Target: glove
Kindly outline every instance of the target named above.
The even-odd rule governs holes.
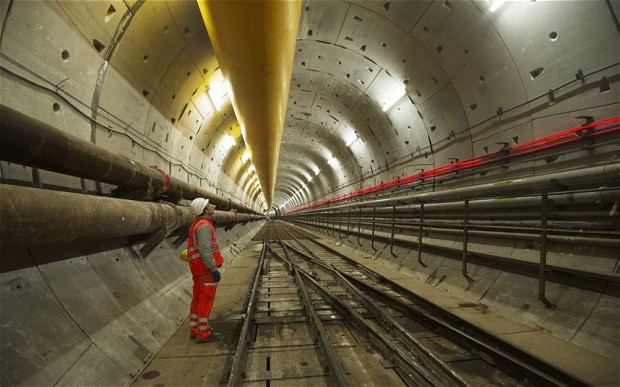
[[[217,269],[212,271],[211,272],[213,279],[213,281],[217,283],[218,282],[221,280],[221,275],[220,273]]]

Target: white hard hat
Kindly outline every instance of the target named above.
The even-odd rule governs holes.
[[[202,214],[209,203],[208,199],[201,198],[197,198],[192,201],[190,205],[191,211],[194,216],[198,216]]]

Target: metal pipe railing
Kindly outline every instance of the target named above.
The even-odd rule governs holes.
[[[240,212],[255,214],[260,213],[245,205],[212,193],[168,175],[156,167],[149,167],[124,156],[118,155],[87,141],[81,139],[10,108],[0,104],[0,156],[2,160],[119,186],[119,191],[128,190],[139,194],[139,199],[148,200],[163,196],[173,198],[175,202],[183,198],[189,200],[199,197],[207,198],[220,209],[225,210],[235,209]]]

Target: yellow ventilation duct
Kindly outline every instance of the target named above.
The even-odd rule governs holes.
[[[228,81],[234,111],[240,124],[243,137],[256,171],[267,206],[271,207],[274,190],[278,159],[287,104],[297,32],[302,2],[297,0],[198,0],[198,4],[224,78]]]

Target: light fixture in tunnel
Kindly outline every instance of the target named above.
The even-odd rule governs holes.
[[[504,4],[505,0],[490,0],[490,4],[489,9],[491,12],[495,12],[496,11]]]
[[[205,91],[196,98],[195,103],[196,106],[199,111],[203,116],[207,116],[213,111],[214,107],[214,106],[209,97],[206,91]]]
[[[219,68],[214,74],[211,79],[209,83],[209,87],[208,94],[211,101],[216,110],[220,110],[229,94],[230,88],[228,83],[223,76]]]
[[[225,151],[226,152],[233,146],[235,145],[235,140],[233,136],[229,134],[225,134],[222,139],[221,142],[221,144],[223,148]]]
[[[250,157],[249,151],[247,150],[246,150],[242,153],[241,160],[243,164],[247,163]]]
[[[384,100],[383,105],[383,110],[384,112],[388,110],[398,102],[406,93],[405,86],[399,83],[398,85],[390,89],[387,93]]]
[[[358,139],[357,135],[354,134],[348,138],[346,142],[346,146],[349,147]]]

